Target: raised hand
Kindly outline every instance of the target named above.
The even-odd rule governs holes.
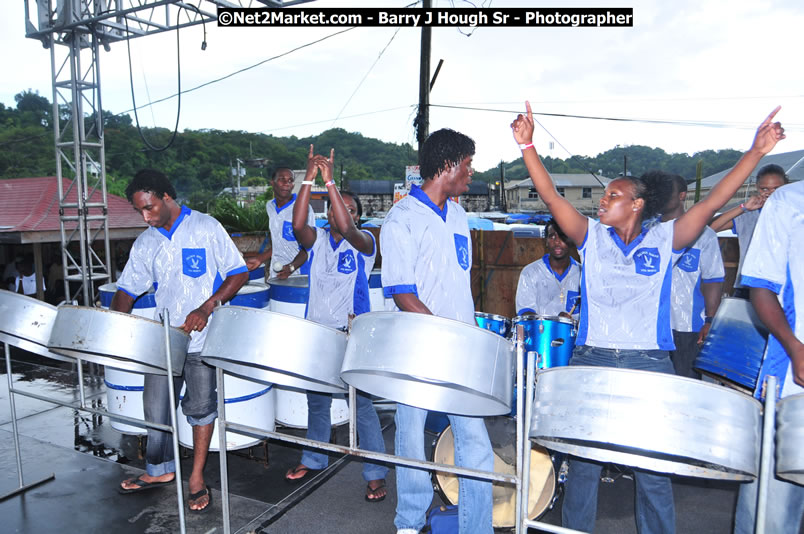
[[[315,163],[317,167],[321,171],[323,180],[325,184],[333,180],[334,166],[334,148],[332,148],[329,157],[327,158],[321,155],[315,156]]]
[[[318,173],[319,169],[316,163],[314,152],[314,148],[313,144],[310,144],[309,153],[308,153],[306,170],[305,181],[313,181]]]
[[[520,144],[528,144],[532,142],[534,127],[534,122],[531,107],[528,100],[526,103],[526,115],[519,114],[516,119],[512,122],[511,126],[515,140]]]
[[[785,138],[784,129],[779,122],[771,122],[782,106],[777,106],[770,114],[760,125],[757,130],[751,149],[759,152],[764,155],[770,152],[775,146],[778,141]]]

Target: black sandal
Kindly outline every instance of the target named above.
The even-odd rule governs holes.
[[[302,464],[298,464],[297,466],[287,472],[285,476],[285,481],[289,484],[298,484],[308,478],[311,474],[320,471],[319,469],[312,469]],[[303,473],[302,476],[295,478],[289,478],[289,475],[294,475],[299,473]]]

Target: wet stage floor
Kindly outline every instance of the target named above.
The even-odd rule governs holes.
[[[109,419],[15,394],[25,484],[29,484],[54,472],[56,478],[0,502],[1,532],[41,533],[56,532],[85,533],[171,533],[179,531],[176,488],[172,485],[123,496],[115,490],[122,479],[144,472],[143,441],[137,436],[123,434],[111,428]],[[284,482],[284,473],[299,462],[300,450],[295,446],[272,440],[228,454],[231,531],[239,533],[392,533],[396,494],[393,465],[387,479],[388,497],[381,503],[366,503],[360,461],[330,452],[330,467],[303,484],[292,486]],[[677,531],[681,533],[731,533],[738,483],[676,478],[673,485],[676,502]],[[69,364],[53,361],[12,348],[14,388],[70,402],[77,402],[76,374]],[[628,534],[636,532],[633,507],[634,485],[628,476],[615,471],[612,482],[600,485],[596,533]],[[16,489],[18,484],[5,365],[0,382],[0,495]],[[223,533],[218,452],[211,452],[204,477],[212,489],[213,501],[208,511],[193,513],[184,505],[188,533]],[[97,407],[106,406],[106,392],[102,376],[85,367],[86,402]],[[387,451],[393,451],[393,411],[380,411]],[[186,479],[191,469],[192,450],[181,448],[185,498],[188,493]],[[552,524],[560,524],[560,500],[554,509],[546,513],[542,520]],[[335,428],[336,443],[348,444],[347,424]],[[278,431],[301,436],[305,431],[277,426]],[[437,435],[428,434],[425,439],[429,455]],[[433,505],[442,504],[437,493]]]

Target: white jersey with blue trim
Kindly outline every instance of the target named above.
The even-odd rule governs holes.
[[[804,340],[804,254],[801,249],[804,232],[804,180],[778,188],[766,201],[754,233],[742,271],[742,281],[745,286],[769,289],[778,295],[780,304],[795,335],[799,340]],[[771,374],[780,378],[783,397],[804,392],[803,388],[793,382],[790,370],[790,360],[783,347],[776,338],[770,336],[766,355],[760,371],[757,395],[766,375]]]
[[[520,275],[515,299],[517,314],[534,313],[544,316],[556,316],[561,312],[569,312],[573,310],[573,317],[577,319],[580,312],[580,290],[581,268],[574,258],[570,258],[570,264],[560,277],[552,268],[549,261],[549,254],[545,254],[542,258],[525,266]]]
[[[394,294],[413,293],[435,315],[475,325],[473,300],[471,290],[472,245],[466,213],[461,206],[448,199],[443,210],[439,209],[419,187],[414,184],[409,194],[394,205],[386,217],[381,229],[380,243],[382,256],[382,280],[384,296],[391,299]]]
[[[155,298],[157,310],[165,308],[169,311],[171,326],[181,326],[188,314],[205,302],[220,286],[226,277],[248,271],[243,258],[230,237],[218,221],[210,216],[182,206],[180,214],[169,232],[162,228],[150,227],[137,237],[133,245],[123,272],[117,283],[117,288],[135,298],[156,286]],[[192,332],[188,352],[200,352],[207,332],[206,328],[200,332]]]
[[[269,217],[269,228],[271,236],[271,245],[272,249],[271,268],[273,274],[273,265],[278,262],[284,266],[290,263],[298,254],[302,248],[296,239],[292,226],[293,209],[296,199],[296,194],[293,194],[290,201],[281,207],[278,207],[275,199],[266,202],[266,211]],[[311,206],[308,207],[307,225],[315,228],[315,215]],[[307,274],[309,266],[309,257],[308,262],[292,274],[294,275]]]
[[[583,296],[576,346],[585,344],[596,347],[643,350],[674,350],[674,345],[670,322],[670,295],[672,283],[672,267],[682,252],[672,250],[674,221],[644,225],[641,234],[626,246],[613,228],[589,218],[587,234],[579,250],[582,261],[581,292]]]
[[[761,214],[762,209],[750,211],[741,214],[732,220],[732,233],[738,236],[739,252],[739,260],[736,280],[734,286],[736,288],[740,288],[744,286],[740,283],[742,267],[744,263],[747,251],[750,247],[755,227]]]
[[[368,255],[361,253],[344,238],[336,243],[328,229],[316,228],[316,240],[310,252],[310,287],[306,318],[317,323],[334,328],[347,327],[349,314],[359,315],[370,311],[370,304],[368,280],[376,258],[377,250],[373,235],[367,231],[362,231],[371,237],[374,247],[372,254]]]
[[[705,317],[705,304],[701,288],[701,283],[710,283],[723,282],[725,274],[721,253],[716,233],[707,226],[694,244],[686,249],[673,269],[672,288],[672,308],[671,325],[673,330],[680,332],[698,332],[703,328]]]

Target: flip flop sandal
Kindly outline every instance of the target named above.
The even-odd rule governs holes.
[[[299,464],[286,474],[285,479],[286,483],[293,485],[298,484],[307,479],[313,474],[321,470],[319,469],[312,469],[307,467],[302,464]],[[304,472],[304,474],[297,478],[288,478],[288,475],[293,474],[293,475]]]
[[[367,485],[367,489],[365,499],[368,502],[376,503],[382,501],[386,498],[387,494],[377,497],[369,497],[375,495],[382,489],[387,488],[384,481],[377,487],[372,489],[370,485]]]
[[[196,513],[200,513],[206,511],[212,507],[212,494],[209,486],[207,486],[199,491],[195,493],[190,493],[188,501],[188,508],[191,512]],[[194,502],[198,500],[204,496],[208,496],[208,500],[207,504],[204,508],[196,509],[189,506]]]
[[[163,486],[173,484],[176,480],[172,480],[164,482],[148,482],[137,477],[128,479],[122,482],[128,482],[137,484],[138,487],[134,488],[124,488],[120,485],[118,485],[118,492],[121,494],[128,494],[140,492]]]

